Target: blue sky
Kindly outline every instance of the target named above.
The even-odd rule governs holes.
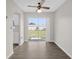
[[[36,25],[45,26],[47,22],[47,20],[43,18],[29,18],[28,21],[28,23],[35,23]]]

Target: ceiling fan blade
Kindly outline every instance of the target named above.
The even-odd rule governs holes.
[[[38,6],[34,6],[28,5],[28,7],[36,7]]]
[[[40,7],[46,9],[50,9],[50,7]]]
[[[44,4],[45,0],[41,0],[40,3],[42,6]]]

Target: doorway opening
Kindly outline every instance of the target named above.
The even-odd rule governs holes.
[[[13,49],[14,49],[19,46],[20,42],[20,15],[17,13],[13,15]]]
[[[29,18],[28,21],[28,40],[37,41],[44,41],[46,38],[47,26],[47,19],[43,18]]]

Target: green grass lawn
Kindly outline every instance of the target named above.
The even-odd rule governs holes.
[[[45,32],[47,31],[43,30],[30,30],[28,31],[29,37],[30,38],[35,37],[44,38],[46,34]]]

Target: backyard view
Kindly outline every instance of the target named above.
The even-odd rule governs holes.
[[[30,18],[28,24],[28,32],[29,40],[44,40],[46,37],[46,20],[41,18],[37,19],[39,18]]]

